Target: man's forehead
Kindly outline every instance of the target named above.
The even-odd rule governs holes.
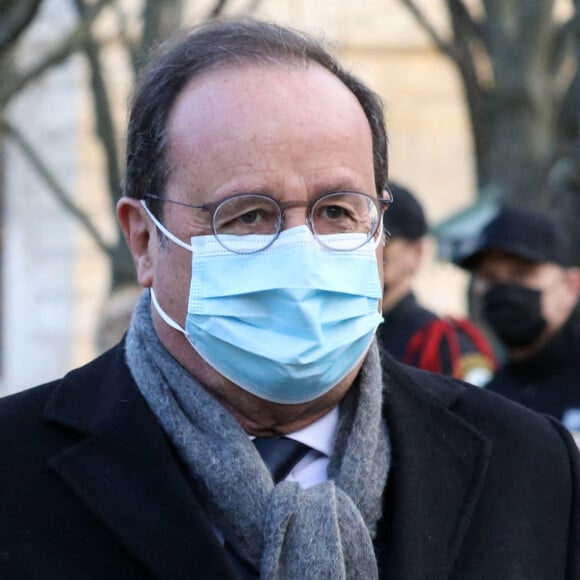
[[[226,69],[213,72],[186,87],[177,102],[168,121],[166,155],[170,170],[166,184],[166,194],[182,201],[197,204],[217,201],[236,193],[264,193],[282,198],[299,199],[345,189],[367,193],[376,192],[372,131],[364,111],[358,100],[340,80],[319,65],[287,67],[280,65],[259,65],[236,70]]]
[[[482,252],[480,259],[480,267],[497,264],[511,264],[521,266],[533,267],[541,263],[517,255],[507,251],[490,249]]]
[[[248,63],[237,68],[227,67],[214,70],[192,80],[178,96],[169,116],[167,130],[169,159],[173,162],[190,164],[197,152],[229,154],[233,148],[247,147],[249,151],[289,147],[289,143],[301,143],[313,153],[319,151],[313,146],[332,133],[339,155],[343,149],[372,160],[372,133],[367,117],[356,96],[332,73],[316,63],[304,64],[259,64]],[[337,157],[336,164],[343,163]],[[365,146],[360,149],[362,140]]]
[[[267,90],[279,99],[286,95],[291,98],[297,91],[295,84],[283,81],[293,78],[300,78],[298,93],[302,93],[301,97],[313,103],[321,92],[321,97],[329,97],[324,93],[332,92],[337,98],[341,95],[345,102],[351,101],[360,106],[356,97],[348,87],[334,74],[317,63],[313,62],[298,63],[290,61],[266,63],[258,62],[248,62],[237,65],[225,65],[206,71],[191,79],[177,96],[171,112],[170,118],[183,103],[191,99],[202,101],[206,100],[216,108],[227,104],[240,108],[248,96],[263,95]],[[260,115],[260,109],[253,109],[254,115]],[[218,94],[228,98],[214,99]],[[316,91],[310,90],[316,85]],[[320,98],[321,106],[324,98]],[[295,102],[295,107],[300,104]]]

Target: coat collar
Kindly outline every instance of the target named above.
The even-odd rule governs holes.
[[[191,578],[192,571],[205,569],[207,577],[234,578],[234,574],[213,531],[177,458],[136,386],[124,361],[124,348],[119,346],[87,366],[72,372],[61,381],[44,412],[44,419],[76,431],[82,436],[78,443],[52,458],[51,465],[61,479],[95,516],[100,519],[137,559],[160,578],[169,579]]]
[[[388,552],[385,556],[385,578],[420,578],[424,580],[441,580],[449,577],[466,532],[472,519],[483,485],[491,451],[491,443],[455,413],[451,409],[469,387],[439,375],[429,374],[388,360],[385,364],[387,389],[384,409],[392,445],[391,469],[387,489],[383,530]]]
[[[195,492],[165,436],[138,390],[124,361],[124,348],[120,345],[90,364],[68,375],[61,381],[44,413],[44,419],[79,432],[79,442],[53,458],[50,465],[71,490],[141,562],[162,579],[190,578],[193,570],[205,569],[207,577],[231,578],[235,576],[195,496]],[[491,444],[450,409],[465,388],[443,378],[406,368],[393,361],[387,361],[387,388],[385,414],[393,448],[392,465],[387,488],[385,511],[377,544],[384,553],[385,577],[442,580],[448,577],[477,502],[483,483]]]

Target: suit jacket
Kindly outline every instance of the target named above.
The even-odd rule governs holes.
[[[236,577],[206,515],[195,486],[138,390],[125,363],[122,345],[60,380],[0,400],[0,577],[4,580],[42,580],[225,579]],[[384,411],[393,447],[392,465],[385,494],[384,511],[375,544],[382,578],[420,580],[466,579],[549,580],[580,578],[579,477],[578,453],[567,433],[558,423],[478,388],[388,361],[384,364],[388,372]]]

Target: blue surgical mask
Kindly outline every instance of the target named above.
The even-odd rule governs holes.
[[[186,322],[184,329],[165,313],[152,290],[153,305],[167,324],[183,333],[193,347],[206,362],[236,385],[262,399],[281,404],[303,403],[316,399],[336,386],[365,356],[377,327],[383,321],[377,310],[381,289],[374,246],[369,243],[354,251],[334,251],[323,248],[305,225],[284,231],[271,247],[255,253],[234,253],[223,248],[213,236],[195,236],[188,245],[166,230],[162,224],[149,214],[159,229],[173,241],[192,252],[192,271]],[[250,252],[255,244],[264,245],[256,236],[243,236],[237,241],[240,251]],[[339,239],[353,234],[340,234]]]

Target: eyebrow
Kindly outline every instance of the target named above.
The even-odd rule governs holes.
[[[353,179],[344,179],[336,181],[328,181],[327,183],[317,184],[313,191],[306,196],[309,198],[316,198],[328,193],[341,192],[350,192],[363,193],[372,196],[376,194],[374,186],[370,192],[355,186]],[[270,196],[276,199],[281,195],[281,188],[270,187],[261,185],[255,185],[257,186],[244,188],[245,187],[236,188],[226,194],[222,195],[217,202],[221,201],[235,195],[244,194],[254,194]]]
[[[336,180],[321,181],[316,188],[316,193],[323,193],[345,191],[360,192],[370,194],[374,193],[374,181],[373,184],[373,191],[368,192],[356,186],[352,178],[344,176]]]

